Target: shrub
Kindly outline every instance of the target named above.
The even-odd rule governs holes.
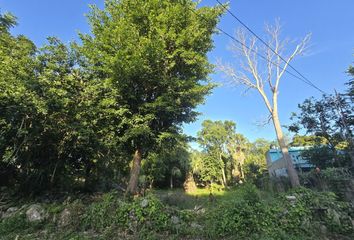
[[[93,229],[97,231],[102,231],[109,227],[117,227],[134,233],[146,230],[153,230],[157,232],[165,230],[168,230],[171,225],[170,223],[170,219],[172,215],[169,211],[155,196],[151,195],[141,198],[137,198],[130,202],[122,200],[114,193],[103,194],[101,202],[91,203],[83,217],[83,227],[86,229]]]
[[[328,191],[332,191],[338,195],[342,200],[353,201],[354,193],[353,195],[354,190],[353,175],[348,169],[344,168],[328,168],[317,172],[313,171],[306,173],[300,174],[300,178],[302,185],[315,189],[325,190]]]
[[[225,201],[221,202],[207,212],[207,236],[213,239],[224,237],[235,237],[241,239],[309,239],[313,238],[316,233],[320,232],[320,226],[325,225],[330,232],[348,235],[354,230],[350,220],[350,204],[345,202],[338,201],[337,196],[331,192],[318,192],[304,188],[299,188],[280,195],[276,197],[266,198],[252,185],[247,185],[240,188],[237,197],[229,198]],[[295,201],[287,199],[288,195],[295,196]]]
[[[22,235],[27,233],[28,232],[33,232],[37,231],[43,227],[42,223],[36,222],[31,223],[26,220],[26,215],[23,213],[16,213],[15,215],[2,219],[0,219],[0,239],[15,239],[17,235]]]
[[[273,221],[273,217],[272,208],[267,206],[261,199],[257,189],[252,185],[248,185],[240,188],[240,197],[232,199],[228,201],[224,201],[209,212],[208,211],[207,228],[207,233],[209,237],[214,238],[223,237],[232,235],[242,239],[252,236],[258,235],[262,233],[268,232],[272,229]]]
[[[317,222],[326,226],[330,232],[345,234],[353,233],[354,229],[352,225],[350,215],[353,211],[353,207],[350,203],[346,202],[340,201],[335,193],[331,192],[319,192],[305,188],[299,188],[288,192],[296,197],[296,204],[291,208],[288,207],[288,209],[292,209],[289,214],[289,219],[293,219],[291,214],[295,214],[302,215],[302,221]]]

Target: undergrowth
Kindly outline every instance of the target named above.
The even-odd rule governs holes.
[[[144,239],[280,239],[324,239],[328,236],[333,236],[337,239],[349,239],[353,237],[353,226],[351,221],[354,217],[353,208],[349,203],[340,201],[334,193],[328,192],[318,192],[304,188],[299,188],[282,194],[272,195],[259,190],[255,186],[246,184],[229,191],[219,192],[211,202],[210,196],[203,191],[201,195],[188,195],[180,191],[176,192],[179,197],[170,203],[173,198],[170,191],[166,196],[161,192],[156,192],[143,197],[127,200],[115,192],[106,193],[88,202],[78,199],[63,203],[56,203],[42,204],[45,208],[48,216],[43,222],[29,223],[26,219],[25,213],[21,211],[8,218],[3,218],[0,222],[0,239]],[[61,213],[65,210],[71,213],[64,226],[59,224]],[[197,205],[190,204],[186,204],[188,200]]]

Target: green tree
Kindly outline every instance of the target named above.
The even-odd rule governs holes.
[[[314,145],[323,145],[327,144],[328,141],[324,138],[319,136],[313,135],[302,135],[296,134],[293,138],[291,144],[290,142],[290,146],[295,147],[316,146]]]
[[[221,183],[226,186],[227,182],[227,177],[226,175],[228,163],[230,159],[230,155],[228,151],[228,147],[230,147],[231,141],[236,139],[235,133],[236,125],[233,121],[217,121],[205,120],[202,124],[202,130],[197,133],[198,137],[198,142],[201,146],[205,154],[203,161],[202,175],[204,175],[204,180],[208,174],[208,180],[212,180],[212,176],[217,179],[221,176]]]
[[[347,165],[347,157],[350,157],[351,148],[352,130],[353,126],[351,125],[344,124],[350,115],[352,115],[352,107],[343,95],[323,95],[321,99],[317,100],[313,98],[306,99],[302,104],[299,104],[300,114],[294,114],[292,118],[295,122],[288,129],[296,133],[304,129],[306,134],[310,136],[295,139],[298,143],[292,143],[295,144],[299,144],[300,140],[306,144],[314,147],[304,152],[304,157],[318,166],[324,167],[333,166],[340,166]],[[346,157],[341,153],[339,153],[339,150],[346,150]]]
[[[27,87],[32,85],[32,82],[35,76],[33,70],[35,65],[34,56],[36,52],[36,47],[32,42],[22,35],[16,36],[11,36],[10,29],[16,25],[16,18],[12,15],[8,13],[0,14],[0,132],[0,154],[1,158],[0,165],[1,170],[6,176],[3,178],[11,178],[7,173],[10,169],[16,171],[20,151],[26,140],[23,136],[25,135],[25,126],[29,124],[29,114],[40,110],[41,101],[34,95],[33,91],[27,89]]]
[[[73,184],[78,178],[83,179],[86,185],[98,178],[98,171],[109,169],[110,160],[118,158],[120,150],[115,143],[119,138],[113,138],[115,129],[114,120],[118,115],[114,112],[107,111],[106,103],[110,99],[102,93],[101,88],[96,82],[89,78],[90,74],[81,68],[81,57],[75,45],[67,46],[55,38],[48,38],[48,44],[39,49],[28,39],[22,35],[14,36],[9,31],[16,23],[15,19],[11,14],[0,15],[0,91],[0,125],[1,129],[0,140],[1,169],[14,169],[16,177],[22,188],[27,191],[47,189],[51,187],[62,187],[67,183]]]
[[[197,9],[196,4],[191,0],[166,1],[152,0],[143,1],[133,0],[107,0],[103,11],[94,6],[89,16],[89,21],[92,31],[91,35],[81,35],[83,45],[80,52],[85,56],[87,69],[91,72],[92,76],[109,89],[112,97],[110,104],[111,108],[121,113],[117,115],[118,127],[116,131],[120,137],[120,141],[125,144],[125,149],[134,154],[127,193],[136,193],[142,157],[155,147],[157,140],[172,138],[179,132],[182,123],[194,121],[198,113],[193,110],[196,106],[204,101],[204,96],[210,92],[212,86],[207,80],[207,75],[213,70],[207,59],[207,53],[213,48],[212,36],[221,13],[221,9],[206,7]],[[194,11],[203,16],[203,19],[197,18]]]
[[[248,147],[246,152],[245,167],[245,176],[247,181],[253,181],[257,180],[258,177],[262,176],[262,175],[267,168],[266,158],[266,154],[269,150],[271,145],[278,143],[273,141],[269,141],[265,139],[260,138],[258,139],[257,139],[253,142],[248,144]]]
[[[227,150],[229,154],[230,163],[230,167],[229,168],[231,173],[232,179],[233,180],[237,182],[239,180],[244,179],[245,175],[244,170],[244,166],[249,146],[249,142],[248,139],[241,134],[237,134],[233,133],[229,138],[227,144]]]
[[[153,152],[150,152],[148,156],[142,161],[142,173],[145,177],[146,182],[151,188],[154,182],[156,186],[163,187],[167,186],[167,184],[172,188],[176,185],[181,186],[187,174],[190,170],[190,153],[188,149],[188,145],[187,140],[183,135],[177,140],[173,141],[166,143],[166,142],[159,146],[157,150]]]

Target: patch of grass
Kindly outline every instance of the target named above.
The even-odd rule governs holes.
[[[159,190],[154,190],[153,192],[161,201],[170,206],[176,207],[180,209],[193,209],[197,207],[206,207],[210,204],[212,204],[217,200],[223,199],[229,195],[230,192],[220,187],[222,186],[217,186],[211,189],[209,188],[197,188],[194,192],[190,192],[186,193],[182,188],[177,189]],[[235,191],[230,191],[231,193]]]

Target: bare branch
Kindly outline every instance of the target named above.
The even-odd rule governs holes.
[[[275,87],[275,91],[277,91],[281,77],[282,77],[290,63],[296,56],[301,55],[303,54],[310,40],[311,36],[311,34],[307,34],[302,40],[296,47],[295,49],[288,59],[287,59],[285,64],[282,69],[277,76],[276,81]]]
[[[275,25],[265,25],[265,31],[268,36],[268,46],[264,46],[258,47],[257,38],[246,35],[243,30],[238,30],[236,33],[236,37],[241,44],[234,42],[231,46],[232,51],[238,59],[242,59],[240,63],[240,69],[236,70],[231,66],[225,64],[220,61],[217,62],[217,68],[223,72],[230,80],[233,85],[244,85],[248,91],[251,89],[257,89],[270,113],[277,112],[278,90],[280,81],[284,74],[286,72],[290,62],[297,56],[303,54],[306,49],[311,35],[306,35],[304,39],[299,43],[288,57],[284,57],[285,48],[290,42],[288,39],[280,40],[280,38],[282,27],[279,20],[276,20]],[[269,91],[265,89],[266,83],[269,87]],[[270,92],[273,96],[271,97],[266,96]],[[258,55],[263,54],[264,58]]]
[[[216,64],[217,68],[227,76],[230,80],[232,84],[237,85],[244,85],[248,88],[257,88],[257,87],[252,81],[244,72],[240,71],[235,71],[233,67],[228,64],[224,64],[220,61],[222,60],[217,60]]]
[[[255,124],[257,127],[262,128],[269,124],[270,123],[272,119],[272,115],[270,114],[269,113],[267,117],[260,118],[262,119],[256,121]]]

